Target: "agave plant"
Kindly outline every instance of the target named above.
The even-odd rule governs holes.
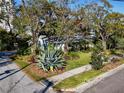
[[[58,69],[61,68],[65,66],[65,60],[63,58],[63,52],[60,50],[53,49],[53,50],[46,48],[48,49],[41,50],[41,51],[38,56],[37,60],[38,62],[38,66],[41,68],[45,71],[50,71],[48,70],[53,71],[54,69]]]

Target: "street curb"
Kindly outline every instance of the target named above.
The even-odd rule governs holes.
[[[124,69],[124,64],[121,65],[117,67],[116,68],[104,73],[105,74],[102,74],[90,80],[85,83],[80,84],[80,85],[75,88],[65,89],[60,89],[63,91],[72,91],[76,93],[82,93],[86,91],[88,89],[97,84],[101,81],[104,80],[104,79],[109,77],[115,74],[123,69]]]

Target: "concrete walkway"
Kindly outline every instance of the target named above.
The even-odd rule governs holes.
[[[91,65],[86,65],[84,66],[70,70],[61,74],[48,78],[48,80],[54,83],[54,85],[58,84],[60,82],[65,79],[78,74],[83,72],[88,71],[92,69]]]
[[[50,84],[46,85],[38,83],[37,83],[32,80],[23,72],[19,68],[14,62],[6,62],[4,59],[4,62],[1,58],[0,65],[0,93],[54,93],[50,87]]]

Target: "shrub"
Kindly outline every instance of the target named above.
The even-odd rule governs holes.
[[[44,51],[42,48],[37,58],[38,66],[44,70],[45,71],[53,71],[55,68],[56,70],[64,67],[65,65],[65,60],[63,58],[63,52],[60,50],[51,49],[47,48],[44,48]]]
[[[0,28],[0,49],[1,51],[6,50],[14,50],[15,49],[14,44],[16,41],[15,34],[7,32],[6,30]]]
[[[27,48],[20,48],[17,53],[20,55],[30,55],[31,53],[31,47]]]
[[[95,70],[98,70],[103,67],[103,62],[107,61],[107,58],[101,50],[102,49],[97,48],[95,49],[94,50],[91,57],[91,63],[90,63]]]
[[[30,40],[30,37],[25,38],[24,36],[24,38],[22,37],[18,38],[17,37],[18,49],[18,54],[21,55],[27,55],[31,54],[31,46],[28,45],[28,41]]]
[[[117,44],[117,48],[124,49],[124,38],[119,38]]]
[[[101,55],[95,55],[93,54],[91,59],[92,61],[91,64],[94,69],[98,70],[99,69],[102,68],[103,64],[102,56]],[[93,56],[94,55],[94,56]]]

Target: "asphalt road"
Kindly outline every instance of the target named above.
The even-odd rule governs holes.
[[[115,74],[110,77],[103,80],[96,85],[89,89],[84,92],[85,93],[124,93],[124,70],[121,70],[121,71]]]
[[[4,64],[3,62],[1,66],[0,64],[0,93],[53,93],[51,90],[50,92],[46,90],[48,90],[48,87],[47,87],[42,84],[37,83],[35,82],[27,76],[26,75],[22,70],[20,70],[16,64],[12,62],[5,62]]]

